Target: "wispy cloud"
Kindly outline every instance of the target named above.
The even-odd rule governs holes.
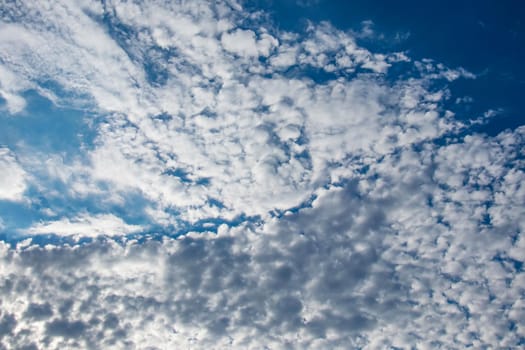
[[[137,232],[144,229],[138,225],[131,225],[127,224],[121,219],[111,214],[103,214],[91,216],[85,214],[71,219],[65,218],[55,221],[36,224],[23,232],[30,234],[51,234],[61,236],[91,237],[104,236],[124,235]]]

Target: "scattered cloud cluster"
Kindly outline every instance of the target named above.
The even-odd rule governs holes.
[[[5,7],[2,12],[5,23],[0,34],[1,72],[0,80],[9,82],[14,74],[22,83],[11,87],[10,94],[22,100],[28,86],[60,106],[77,106],[91,111],[85,122],[97,133],[94,141],[81,139],[82,147],[75,152],[52,153],[17,145],[17,153],[29,172],[37,172],[34,184],[45,198],[68,196],[71,200],[90,200],[104,203],[108,207],[128,207],[130,193],[142,197],[145,214],[152,221],[171,228],[212,218],[232,220],[241,216],[263,217],[273,210],[283,211],[309,200],[315,190],[349,176],[354,159],[378,159],[400,147],[438,138],[461,127],[448,111],[440,110],[439,102],[447,98],[446,87],[439,87],[439,81],[472,76],[463,70],[453,70],[427,60],[410,64],[414,74],[408,79],[389,79],[385,74],[392,65],[409,64],[410,59],[402,53],[378,54],[357,46],[352,32],[343,32],[326,23],[310,24],[302,34],[279,31],[268,24],[262,25],[264,14],[247,14],[235,2],[184,2],[170,3],[117,2],[111,3],[24,3]],[[53,192],[50,188],[58,181],[66,192]],[[57,220],[81,220],[73,216],[84,213],[68,213],[69,217]],[[34,165],[47,157],[46,166]],[[25,232],[39,232],[39,228],[31,228]],[[35,151],[42,153],[34,162]]]
[[[38,218],[18,227],[0,212],[0,230],[30,237],[13,244],[0,242],[0,348],[29,349],[101,348],[130,349],[192,348],[197,349],[376,349],[385,348],[416,349],[513,348],[525,344],[525,279],[523,269],[525,216],[524,127],[505,131],[494,137],[469,132],[470,121],[443,107],[452,96],[446,84],[458,79],[476,79],[463,68],[452,69],[429,59],[414,61],[403,52],[375,53],[356,44],[358,33],[342,31],[327,23],[309,23],[301,34],[277,29],[263,12],[246,12],[238,1],[96,1],[9,2],[0,9],[0,95],[3,100],[0,123],[21,119],[34,102],[30,91],[50,101],[55,110],[83,112],[63,115],[81,119],[85,133],[74,129],[68,136],[80,146],[61,150],[36,147],[26,139],[0,145],[0,208],[18,206]],[[58,244],[51,236],[92,238],[79,244]],[[375,38],[371,22],[364,22],[361,35]]]

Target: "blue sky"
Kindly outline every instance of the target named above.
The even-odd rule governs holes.
[[[411,349],[516,348],[525,343],[525,276],[523,272],[525,199],[523,89],[525,84],[523,6],[513,1],[418,2],[293,0],[277,1],[78,1],[4,3],[0,7],[0,244],[1,271],[0,347],[33,349],[92,348],[127,348]]]

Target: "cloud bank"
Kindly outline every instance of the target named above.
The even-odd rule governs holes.
[[[464,98],[451,95],[448,83],[476,77],[462,68],[450,68],[429,59],[418,61],[401,52],[376,53],[358,45],[357,33],[334,28],[330,23],[308,23],[301,33],[277,29],[265,12],[248,12],[236,1],[119,2],[21,2],[3,5],[0,11],[0,94],[3,100],[1,122],[16,131],[36,107],[43,109],[44,137],[23,133],[0,140],[0,208],[29,213],[20,222],[0,212],[0,230],[7,233],[0,247],[0,347],[22,349],[106,348],[139,349],[189,348],[194,349],[370,349],[391,348],[412,349],[515,348],[525,343],[525,281],[523,270],[525,211],[523,126],[492,137],[473,132],[470,126],[484,120],[455,114],[447,102]],[[72,129],[55,131],[50,115],[57,115]],[[56,240],[62,236],[75,238],[67,245]]]

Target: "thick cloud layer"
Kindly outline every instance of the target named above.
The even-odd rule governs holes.
[[[26,222],[0,213],[0,230],[10,243],[0,243],[0,349],[172,349],[250,349],[515,348],[525,344],[525,280],[523,269],[525,216],[524,127],[491,137],[473,132],[471,126],[484,122],[484,117],[459,115],[445,107],[468,99],[450,94],[447,84],[458,79],[476,79],[473,74],[428,60],[414,61],[402,52],[374,53],[356,44],[357,36],[375,37],[371,25],[362,33],[340,31],[329,23],[311,23],[299,34],[276,29],[264,12],[249,13],[235,1],[124,2],[114,1],[21,2],[2,4],[0,11],[0,94],[4,102],[0,122],[14,130],[34,112],[36,100],[45,113],[58,114],[58,124],[72,123],[71,130],[53,132],[54,119],[41,131],[0,140],[0,208],[28,213]],[[70,245],[57,243],[56,236],[75,237]]]
[[[24,241],[15,249],[4,246],[2,250],[2,343],[8,348],[153,348],[298,348],[441,348],[489,347],[512,348],[523,342],[525,281],[521,261],[525,246],[520,233],[524,226],[523,217],[523,190],[515,185],[524,174],[511,166],[521,150],[525,129],[503,134],[494,139],[467,137],[458,143],[435,150],[429,147],[417,153],[410,149],[388,157],[363,174],[340,185],[319,190],[310,206],[259,225],[245,225],[232,230],[223,225],[217,235],[197,233],[174,239],[120,242],[101,240],[79,246],[32,246]]]

